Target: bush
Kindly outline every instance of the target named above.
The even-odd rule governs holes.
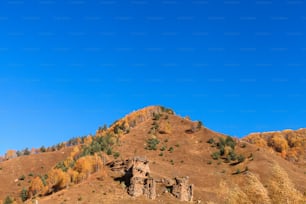
[[[116,160],[120,155],[120,153],[118,152],[114,152],[113,155]]]
[[[161,116],[161,114],[153,112],[153,120],[159,120]]]
[[[240,163],[244,161],[245,159],[246,158],[242,155],[239,155],[237,158],[238,162]]]
[[[27,200],[28,198],[28,191],[24,188],[23,188],[20,195],[21,199],[23,202]]]
[[[211,156],[214,160],[218,160],[220,156],[220,152],[213,152],[215,153],[211,154]]]
[[[215,142],[213,138],[210,138],[207,142],[207,143],[212,144],[216,143]]]
[[[237,156],[235,152],[234,151],[230,151],[229,156],[230,156],[230,160],[233,161],[235,161],[237,158]]]
[[[164,144],[160,149],[160,151],[165,151],[166,150],[166,146]]]
[[[240,169],[237,169],[235,173],[233,174],[240,174],[241,173]]]
[[[236,142],[234,141],[232,137],[228,136],[227,136],[225,140],[225,144],[228,146],[229,146],[233,149],[235,149]]]
[[[171,147],[167,150],[171,153],[175,150],[173,149],[175,148]]]
[[[19,180],[22,180],[20,181],[25,180],[25,176],[23,175],[19,177]]]
[[[204,124],[200,121],[198,121],[197,128],[200,129],[201,129],[201,128],[203,125]]]
[[[159,144],[159,140],[156,138],[151,138],[147,140],[147,145],[145,149],[150,150],[157,150],[157,145]]]
[[[12,204],[13,203],[13,199],[9,196],[7,196],[4,201],[4,204]]]

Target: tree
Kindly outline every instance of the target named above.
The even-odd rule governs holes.
[[[14,150],[8,150],[5,155],[5,158],[8,159],[12,159],[17,157],[16,151]]]
[[[40,152],[46,152],[46,148],[43,146],[40,147]]]
[[[36,177],[32,180],[30,185],[29,188],[28,192],[30,197],[37,195],[41,195],[43,194],[44,186],[44,185],[40,177],[36,176],[38,177]]]
[[[200,121],[198,121],[197,128],[200,129],[201,129],[201,128],[203,125],[204,124]]]
[[[30,155],[31,153],[28,148],[25,148],[23,151],[23,155]]]
[[[66,173],[59,169],[52,169],[48,174],[48,180],[47,178],[49,190],[51,190],[51,192],[56,192],[68,186],[70,182],[70,178],[69,174]]]

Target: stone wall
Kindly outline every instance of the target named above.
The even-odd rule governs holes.
[[[189,177],[183,177],[181,178],[175,178],[175,183],[172,187],[172,194],[176,197],[182,201],[192,201],[193,199],[193,185],[190,185],[189,182]]]

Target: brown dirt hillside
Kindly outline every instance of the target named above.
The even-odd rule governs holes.
[[[118,133],[119,142],[114,150],[120,152],[120,160],[136,156],[146,157],[150,162],[151,173],[154,178],[173,178],[177,176],[190,176],[190,182],[194,184],[194,201],[201,201],[201,203],[305,203],[306,181],[304,169],[298,167],[265,149],[236,139],[235,153],[245,157],[244,161],[234,166],[235,162],[225,163],[224,157],[214,160],[211,155],[218,150],[215,144],[206,143],[210,139],[214,137],[214,141],[218,141],[220,137],[225,138],[226,136],[210,130],[204,127],[199,127],[199,123],[184,119],[175,115],[163,113],[161,117],[148,117],[129,129],[128,133]],[[39,199],[41,204],[52,203],[173,203],[178,203],[177,199],[165,191],[162,186],[157,189],[158,195],[155,201],[149,200],[143,197],[132,198],[127,193],[125,186],[114,180],[115,174],[105,166],[102,177],[99,172],[91,176],[87,181],[56,193],[50,196]],[[155,150],[148,150],[148,140],[153,138],[160,141]]]
[[[59,151],[53,152],[49,152],[33,155],[23,156],[6,161],[0,162],[0,203],[7,196],[19,198],[20,197],[20,193],[23,188],[28,186],[30,181],[37,175],[43,175],[47,173],[54,165],[68,156],[71,152],[71,148],[67,148]]]
[[[237,139],[233,139],[202,126],[200,122],[188,120],[175,115],[167,109],[153,106],[131,114],[113,124],[109,130],[98,130],[96,135],[102,136],[104,131],[115,131],[116,143],[113,147],[113,152],[121,153],[117,160],[132,158],[136,156],[145,157],[149,162],[152,177],[157,179],[162,178],[171,179],[175,177],[188,176],[190,179],[190,183],[194,184],[194,203],[226,203],[231,204],[250,203],[267,204],[292,203],[302,204],[306,203],[306,170],[285,160],[269,150]],[[63,190],[44,197],[36,197],[26,203],[31,203],[36,199],[42,204],[107,203],[168,203],[182,203],[169,193],[163,185],[157,185],[157,200],[150,200],[141,196],[136,198],[129,196],[125,185],[117,180],[118,175],[105,165],[100,171],[89,176],[87,180],[78,184],[70,185]],[[113,156],[109,156],[108,161],[114,160]],[[0,190],[5,189],[5,186],[1,186]],[[36,169],[40,169],[40,163]],[[15,191],[12,187],[11,192]]]
[[[295,164],[300,166],[306,168],[306,129],[301,129],[297,130],[289,130],[270,132],[257,133],[253,133],[243,138],[243,140],[256,145],[260,147],[264,147],[268,149],[272,152]]]

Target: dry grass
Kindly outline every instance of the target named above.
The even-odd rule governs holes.
[[[243,186],[243,190],[248,197],[249,200],[254,204],[261,204],[266,203],[264,204],[269,204],[271,203],[271,199],[269,198],[267,189],[266,189],[258,178],[254,173],[248,172],[245,177],[245,185]]]
[[[275,164],[272,169],[272,175],[268,185],[269,195],[273,203],[296,204],[301,204],[306,202],[305,198],[303,198],[303,195],[299,191],[295,189],[294,185],[289,178],[288,175],[284,169],[279,166],[280,165]]]

